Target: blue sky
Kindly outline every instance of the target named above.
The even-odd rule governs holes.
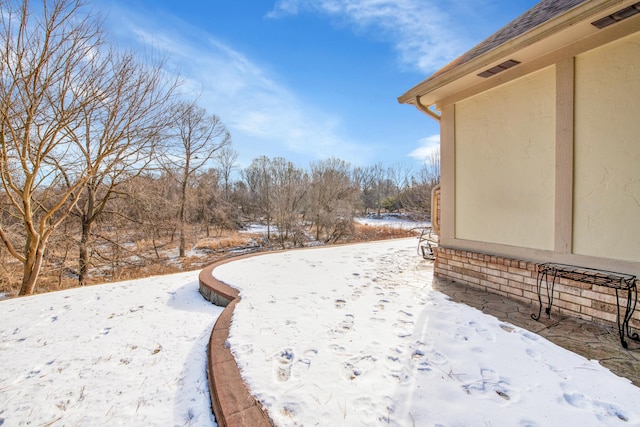
[[[199,97],[199,103],[211,113],[219,116],[230,131],[240,167],[246,167],[256,156],[284,157],[302,167],[308,166],[309,162],[329,157],[338,157],[356,166],[404,164],[418,169],[426,153],[439,143],[437,122],[410,106],[397,104],[397,97],[534,5],[534,0],[273,0],[101,0],[94,5],[106,15],[106,26],[118,45],[167,56],[168,70],[179,73],[184,83],[180,89],[188,97]]]

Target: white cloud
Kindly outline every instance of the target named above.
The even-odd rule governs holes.
[[[464,33],[458,29],[452,16],[459,9],[464,14],[469,5],[460,6],[453,1],[411,0],[278,0],[268,17],[279,18],[307,11],[323,14],[346,21],[355,27],[356,31],[363,31],[392,43],[398,53],[401,63],[405,66],[418,69],[426,73],[433,72],[463,53],[469,46]],[[449,12],[444,11],[447,3]]]
[[[241,162],[248,163],[254,156],[272,153],[286,157],[297,154],[304,159],[316,159],[332,156],[340,157],[350,161],[361,158],[363,150],[354,143],[339,136],[341,118],[299,98],[296,94],[282,84],[263,67],[230,46],[212,36],[172,17],[162,16],[153,21],[137,16],[130,21],[131,11],[117,15],[114,20],[118,22],[120,37],[134,36],[140,45],[151,46],[166,53],[171,65],[178,69],[183,83],[180,90],[190,96],[199,96],[199,103],[210,112],[219,115],[231,132],[236,150],[240,152]],[[242,159],[243,145],[235,142],[250,141],[243,147],[251,158]],[[259,147],[260,153],[254,152]],[[167,20],[172,20],[169,26]]]
[[[439,151],[440,147],[440,134],[429,136],[424,138],[419,141],[420,146],[407,155],[408,156],[420,161],[424,162],[431,158],[434,153]]]

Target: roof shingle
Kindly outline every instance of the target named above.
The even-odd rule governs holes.
[[[480,56],[523,34],[532,29],[573,8],[583,3],[588,0],[542,0],[542,1],[483,41],[470,50],[453,61],[432,75],[428,80],[431,80]]]

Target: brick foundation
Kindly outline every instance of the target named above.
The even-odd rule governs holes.
[[[536,312],[539,303],[536,291],[537,269],[536,263],[474,252],[437,247],[434,274],[437,277],[448,279],[480,289],[532,304]],[[617,311],[615,290],[601,286],[586,284],[565,279],[560,279],[555,286],[552,314],[560,313],[600,323],[615,325],[617,321]],[[630,323],[635,332],[640,328],[640,307],[638,306]],[[626,307],[626,292],[620,294],[621,311]],[[546,307],[546,290],[543,284],[543,307]]]

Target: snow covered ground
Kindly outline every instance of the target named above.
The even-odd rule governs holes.
[[[408,219],[406,216],[399,214],[384,214],[380,216],[371,215],[364,217],[355,217],[355,222],[365,225],[376,226],[383,226],[402,229],[407,229],[407,230],[420,227],[427,227],[431,226],[431,222],[419,222]]]
[[[0,301],[0,426],[95,426],[99,425],[122,426],[210,426],[216,425],[211,410],[206,371],[206,349],[212,327],[222,309],[204,300],[198,292],[198,271],[102,285]]]
[[[216,276],[241,289],[243,299],[236,309],[229,341],[247,382],[279,425],[374,426],[457,426],[640,425],[640,389],[593,362],[557,347],[543,338],[451,301],[430,287],[431,265],[416,254],[416,238],[270,254],[225,264],[214,271]],[[221,310],[198,295],[197,271],[0,301],[0,426],[48,425],[214,426],[206,378],[206,345],[213,325]]]
[[[452,302],[444,295],[431,289],[432,265],[415,254],[416,238],[271,254],[225,264],[213,271],[214,276],[240,289],[242,300],[235,310],[229,342],[245,380],[278,425],[369,426],[538,426],[564,425],[589,426],[640,425],[640,389],[592,361],[565,350],[535,334],[498,320],[470,307]]]
[[[274,234],[278,232],[278,228],[272,225],[268,227],[262,224],[248,224],[244,229],[240,230],[240,233],[251,234],[267,234],[268,231]]]
[[[355,217],[354,221],[359,224],[382,227],[383,226],[404,229],[411,229],[421,227],[426,227],[431,226],[431,222],[420,222],[409,219],[406,215],[400,214],[383,214],[379,216],[375,215],[369,215],[362,217]],[[250,224],[243,229],[240,233],[267,234],[267,229],[266,225],[256,224]],[[278,228],[272,225],[270,229],[271,233],[278,233]]]

